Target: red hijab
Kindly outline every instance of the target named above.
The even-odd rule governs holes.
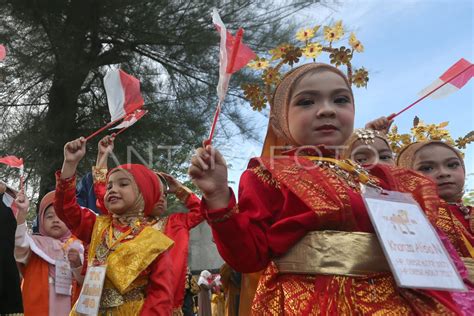
[[[113,169],[108,173],[107,180],[114,171],[121,169],[126,171],[131,174],[143,198],[145,206],[144,207],[144,213],[146,216],[150,216],[153,209],[160,199],[162,194],[161,185],[160,181],[157,175],[151,170],[145,166],[140,164],[123,164]]]

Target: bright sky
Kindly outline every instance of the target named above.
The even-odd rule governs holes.
[[[326,22],[330,19],[337,20],[342,19],[346,29],[352,30],[365,47],[365,52],[354,57],[353,62],[355,67],[363,66],[369,70],[370,81],[367,89],[354,88],[356,108],[355,127],[362,127],[372,119],[398,111],[418,99],[417,93],[436,79],[453,64],[462,57],[474,63],[473,35],[474,1],[470,0],[396,0],[372,0],[370,1],[347,1],[331,10],[324,8],[315,9],[311,12],[300,13],[297,18],[309,27]],[[474,80],[471,81],[459,91],[441,100],[426,99],[412,109],[403,114],[394,121],[401,133],[409,132],[415,114],[427,123],[450,122],[448,127],[453,138],[463,136],[474,128]],[[232,187],[236,190],[241,173],[245,170],[249,158],[260,154],[268,119],[258,112],[253,112],[259,132],[259,142],[253,142],[236,135],[222,150],[231,167],[229,171],[229,180],[233,182]],[[474,173],[474,142],[465,150],[467,173]],[[474,189],[474,174],[468,178],[468,189]]]

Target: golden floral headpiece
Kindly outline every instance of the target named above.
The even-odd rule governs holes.
[[[413,127],[411,128],[410,133],[404,134],[398,134],[398,129],[395,124],[387,135],[388,139],[393,152],[398,153],[405,147],[415,142],[421,142],[433,140],[442,141],[453,147],[460,149],[465,149],[467,144],[474,142],[474,131],[467,133],[464,137],[460,137],[455,140],[451,137],[450,133],[446,128],[449,122],[442,122],[438,124],[426,124],[416,116],[415,117],[413,123]]]
[[[337,67],[344,65],[347,67],[347,76],[349,83],[359,87],[366,87],[369,79],[368,72],[365,68],[353,69],[351,62],[354,52],[364,52],[364,47],[352,32],[349,38],[349,44],[350,48],[346,48],[346,46],[334,47],[333,44],[344,36],[344,29],[341,21],[337,21],[333,26],[323,26],[322,31],[325,40],[328,44],[324,46],[321,42],[313,41],[318,32],[321,28],[321,24],[311,28],[302,29],[296,34],[297,44],[283,44],[269,51],[270,59],[262,57],[258,57],[247,65],[251,68],[263,71],[261,78],[264,84],[254,83],[247,83],[242,85],[246,99],[250,101],[253,109],[260,111],[265,108],[267,103],[271,105],[272,96],[274,91],[284,74],[282,67],[286,65],[292,66],[300,61],[300,57],[312,58],[315,63],[317,57],[323,52],[329,53],[330,63]]]

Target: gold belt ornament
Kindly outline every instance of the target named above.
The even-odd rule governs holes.
[[[127,301],[132,301],[141,300],[145,298],[145,286],[140,286],[129,291],[122,295],[117,289],[113,288],[104,288],[101,299],[100,308],[103,309],[117,307],[123,304]]]
[[[274,259],[280,273],[303,274],[319,274],[353,276],[363,276],[375,273],[389,272],[390,268],[377,238],[375,234],[359,232],[354,232],[332,231],[329,230],[325,231],[314,231],[309,233],[290,249],[286,254],[281,257]]]

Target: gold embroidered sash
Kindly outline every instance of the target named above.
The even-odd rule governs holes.
[[[333,231],[328,230],[324,231],[314,231],[309,233],[286,253],[285,255],[274,260],[280,273],[303,274],[321,274],[355,276],[363,276],[369,274],[385,272],[389,272],[390,269],[378,240],[375,234],[359,232],[353,232]]]
[[[128,241],[117,246],[113,252],[111,252],[107,258],[107,277],[122,295],[132,283],[139,275],[143,271],[163,252],[173,245],[173,241],[157,229],[150,227],[146,227],[132,240]],[[111,225],[111,221],[110,217],[104,216],[98,216],[95,224],[92,238],[89,250],[89,265],[93,262],[96,250],[100,242],[104,231]]]

